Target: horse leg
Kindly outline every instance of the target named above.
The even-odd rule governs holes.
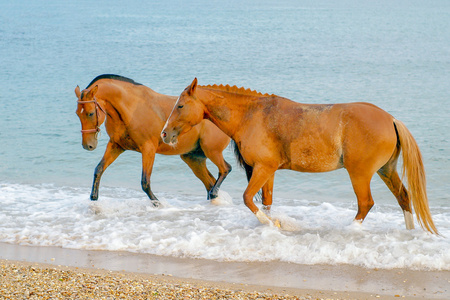
[[[262,188],[262,199],[263,209],[268,212],[269,211],[270,211],[273,199],[273,193],[274,177],[274,173],[267,181],[263,187]]]
[[[141,181],[141,186],[143,190],[147,195],[151,201],[152,205],[156,207],[157,207],[161,204],[157,198],[153,193],[151,189],[150,182],[150,178],[152,171],[153,166],[156,152],[155,147],[151,146],[152,147],[144,147],[144,150],[142,152],[142,165],[143,165]]]
[[[275,170],[270,169],[259,166],[255,166],[253,170],[252,176],[246,189],[243,196],[245,205],[253,212],[261,223],[266,224],[273,224],[280,228],[281,224],[277,221],[273,222],[263,211],[259,210],[257,206],[253,203],[253,198],[258,191],[264,186],[266,193],[271,197],[267,197],[266,204],[271,203],[271,198],[273,186],[273,180]],[[269,184],[266,184],[268,182],[269,180]],[[271,180],[272,184],[270,184]]]
[[[387,164],[377,172],[378,174],[385,183],[396,198],[399,204],[403,211],[406,226],[407,230],[414,229],[414,223],[410,201],[407,191],[400,178],[395,168]]]
[[[98,200],[99,188],[100,180],[103,173],[109,165],[113,163],[121,153],[123,153],[125,150],[115,143],[109,141],[106,148],[105,152],[101,160],[95,169],[94,173],[94,177],[92,189],[90,197],[91,200],[94,201]]]
[[[218,197],[219,190],[222,183],[225,179],[232,169],[231,165],[227,163],[224,159],[223,155],[223,151],[228,145],[231,139],[223,133],[220,129],[215,126],[207,126],[207,124],[210,124],[209,121],[203,123],[202,129],[199,138],[199,145],[204,155],[214,164],[218,167],[219,173],[217,178],[210,189],[208,189],[208,199],[211,200]]]
[[[180,156],[183,161],[188,165],[193,172],[195,176],[201,180],[205,187],[208,193],[208,200],[212,200],[209,197],[209,192],[214,186],[215,179],[212,175],[207,168],[206,163],[206,157],[202,155],[197,155],[190,153],[184,154]]]
[[[370,210],[373,207],[374,203],[371,193],[370,186],[371,176],[358,174],[358,175],[353,174],[349,172],[353,188],[357,198],[358,206],[358,211],[356,215],[354,220],[360,223],[362,223]]]
[[[211,189],[208,192],[208,199],[211,200],[218,197],[218,192],[222,183],[225,179],[232,169],[231,165],[224,160],[222,152],[218,151],[206,151],[205,154],[207,158],[208,158],[218,167],[219,171],[218,177]]]

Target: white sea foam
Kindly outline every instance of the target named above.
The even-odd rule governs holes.
[[[216,205],[232,205],[233,203],[232,198],[227,192],[220,190],[219,189],[218,197],[217,197],[212,200],[211,199],[211,204]]]
[[[396,206],[375,207],[361,226],[351,223],[356,211],[345,203],[320,203],[306,200],[284,199],[275,199],[270,216],[281,221],[282,230],[273,226],[261,225],[240,199],[232,199],[225,193],[221,193],[226,205],[213,205],[201,197],[162,194],[158,195],[163,204],[162,208],[154,208],[142,192],[129,189],[105,189],[102,198],[95,203],[88,200],[89,190],[65,187],[61,188],[49,185],[32,186],[13,184],[0,184],[0,241],[25,245],[56,246],[67,248],[125,251],[183,257],[202,258],[226,261],[271,261],[275,260],[301,264],[351,264],[374,268],[407,268],[417,270],[450,270],[450,227],[449,223],[450,209],[432,209],[435,222],[443,237],[438,237],[425,232],[420,228],[406,231],[402,211]]]

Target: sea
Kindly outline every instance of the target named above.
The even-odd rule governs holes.
[[[105,1],[64,1],[0,0],[0,243],[64,248],[130,252],[184,258],[252,262],[280,261],[295,264],[350,265],[377,269],[450,270],[450,1],[380,0],[277,0]],[[157,155],[151,179],[152,189],[163,205],[154,208],[140,187],[141,153],[126,151],[103,174],[98,202],[89,200],[94,169],[102,157],[108,138],[103,126],[98,148],[90,153],[81,147],[80,122],[76,115],[75,87],[85,88],[94,77],[106,73],[126,76],[163,94],[178,95],[197,76],[199,84],[231,84],[308,103],[372,102],[405,123],[417,141],[424,159],[430,210],[440,235],[429,234],[416,223],[416,230],[406,230],[402,212],[396,200],[376,174],[371,183],[375,204],[362,225],[352,223],[357,210],[356,198],[345,170],[316,174],[281,171],[276,173],[272,215],[282,221],[283,229],[261,224],[241,201],[246,185],[245,173],[239,167],[230,148],[225,149],[224,156],[234,169],[222,185],[220,200],[213,204],[207,201],[205,188],[178,156]],[[217,175],[218,169],[208,161],[211,172]]]

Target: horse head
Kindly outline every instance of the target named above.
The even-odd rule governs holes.
[[[94,150],[97,146],[98,142],[98,136],[100,132],[100,128],[101,124],[105,121],[106,117],[106,113],[102,107],[98,102],[95,96],[98,90],[98,84],[90,89],[86,89],[80,92],[79,85],[75,89],[75,93],[77,97],[77,108],[76,113],[80,120],[82,129],[81,131],[82,135],[82,144],[83,148],[90,151]]]
[[[172,111],[161,133],[161,137],[166,144],[173,145],[177,144],[178,136],[190,130],[194,126],[198,124],[203,120],[204,114],[204,106],[198,99],[196,95],[197,79],[196,77],[191,84],[182,92],[174,106]]]

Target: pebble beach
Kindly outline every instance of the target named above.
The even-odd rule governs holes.
[[[403,269],[381,270],[342,265],[334,266],[327,265],[317,266],[286,264],[278,262],[254,263],[219,262],[204,260],[184,259],[133,253],[103,251],[73,250],[54,247],[42,247],[24,246],[0,243],[0,300],[5,299],[450,299],[450,271],[415,271]]]
[[[54,266],[43,264],[3,260],[0,260],[0,299],[241,299],[354,299],[397,299],[404,296],[396,295],[392,297],[375,294],[334,292],[330,291],[313,291],[289,289],[269,288],[247,285],[238,285],[191,280],[172,277],[101,270],[86,269],[73,267]]]
[[[139,276],[129,273],[90,271],[74,269],[66,269],[42,266],[31,264],[20,264],[2,261],[0,275],[0,299],[313,299],[309,296],[302,297],[236,290],[199,285],[153,277]]]

